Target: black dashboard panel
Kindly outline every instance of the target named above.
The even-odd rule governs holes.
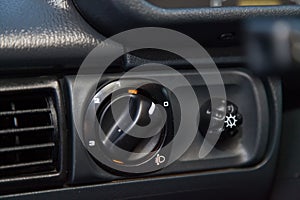
[[[266,6],[256,7],[227,7],[205,8],[162,8],[154,5],[144,0],[133,0],[129,1],[117,0],[113,0],[108,2],[104,0],[74,0],[74,2],[80,12],[89,23],[98,30],[102,32],[106,37],[130,29],[140,27],[162,27],[174,29],[184,33],[195,39],[205,46],[221,46],[236,45],[240,43],[242,39],[242,35],[241,30],[242,20],[259,16],[264,17],[277,17],[300,16],[299,5]],[[227,33],[233,34],[234,37],[226,38],[221,36]]]
[[[92,185],[86,185],[86,183],[80,183],[75,184],[71,182],[67,183],[64,188],[37,192],[3,196],[9,199],[44,199],[61,198],[76,199],[80,199],[88,197],[91,199],[98,199],[100,195],[102,199],[148,199],[152,198],[159,199],[173,198],[178,199],[185,197],[191,199],[198,199],[200,195],[202,198],[213,199],[220,198],[220,193],[223,199],[266,199],[272,186],[273,174],[275,171],[276,156],[278,151],[280,127],[278,122],[281,120],[280,112],[281,108],[281,98],[280,83],[274,79],[270,79],[266,85],[270,105],[269,109],[271,114],[270,123],[279,125],[270,127],[270,135],[265,156],[263,160],[253,167],[244,167],[233,169],[227,169],[215,171],[192,172],[174,175],[155,175],[148,178],[134,177],[112,182],[98,178],[95,179],[88,176],[87,182],[94,182]],[[86,160],[87,156],[77,159],[81,163],[91,163],[91,161]],[[100,177],[105,177],[104,173],[100,173]],[[253,192],[254,187],[257,192]],[[141,188],[137,190],[132,188]],[[96,182],[103,182],[98,184]]]
[[[88,144],[80,139],[80,135],[78,129],[78,125],[73,127],[73,162],[72,177],[71,181],[73,184],[84,183],[88,183],[100,181],[105,182],[112,180],[124,180],[133,178],[137,178],[194,172],[204,171],[215,169],[231,169],[233,170],[254,165],[263,159],[266,151],[266,144],[270,142],[268,134],[268,128],[262,124],[268,124],[269,116],[268,104],[263,87],[259,80],[242,70],[222,70],[221,72],[225,84],[228,101],[234,102],[244,116],[242,124],[243,128],[239,129],[237,135],[224,140],[219,143],[215,150],[210,153],[207,158],[199,158],[198,153],[203,141],[200,133],[195,137],[194,142],[178,160],[165,168],[148,174],[135,174],[129,175],[119,174],[115,175],[108,169],[99,167],[93,158],[86,150]],[[76,96],[76,88],[74,85],[75,77],[67,77],[67,82],[71,104],[70,115],[73,121],[78,113],[84,112],[79,116],[84,115],[85,109],[81,111],[81,107],[87,106],[77,106],[88,104],[90,98],[88,92],[92,84],[96,84],[97,76],[85,76],[82,87],[86,89]],[[196,74],[188,73],[186,75],[193,85],[194,88],[197,92],[199,104],[202,105],[209,99],[209,95],[202,80]],[[150,73],[145,76],[134,76],[135,79],[149,78],[158,76],[159,75]],[[176,79],[176,75],[164,72],[159,74],[166,77]],[[175,89],[179,92],[184,94],[186,87],[182,87]],[[110,75],[108,79],[117,80],[117,76]],[[247,97],[248,101],[246,105],[243,101]],[[171,106],[174,100],[171,97],[170,102]],[[83,134],[90,135],[91,130]],[[259,120],[261,123],[253,123]],[[84,123],[90,123],[85,120]]]
[[[241,7],[189,8],[161,8],[143,0],[32,0],[1,0],[0,5],[0,78],[0,95],[15,88],[30,91],[32,86],[38,86],[50,80],[55,83],[56,92],[59,93],[59,108],[56,112],[59,114],[60,132],[63,142],[61,147],[63,151],[63,166],[58,174],[54,174],[60,179],[48,179],[46,174],[43,181],[33,177],[21,177],[14,180],[0,179],[0,199],[55,199],[59,198],[76,199],[196,199],[270,199],[284,199],[288,193],[291,199],[298,199],[299,174],[297,153],[299,149],[297,141],[297,124],[299,116],[296,111],[299,107],[297,100],[297,89],[290,91],[298,82],[290,84],[289,80],[281,81],[281,74],[255,74],[246,68],[246,54],[243,50],[243,22],[249,18],[254,19],[258,16],[275,18],[300,16],[300,5]],[[140,176],[126,176],[113,173],[103,168],[86,150],[76,136],[73,125],[72,116],[72,96],[69,92],[72,87],[72,80],[76,75],[79,67],[86,56],[97,45],[105,49],[105,43],[101,43],[105,38],[121,31],[144,26],[153,26],[164,27],[180,31],[190,36],[206,47],[222,73],[226,74],[226,81],[237,80],[231,72],[240,70],[249,75],[249,81],[259,82],[259,88],[246,89],[252,85],[245,80],[228,86],[229,96],[244,106],[239,110],[250,112],[247,106],[251,104],[253,94],[259,96],[263,90],[264,102],[260,106],[265,106],[259,111],[265,111],[260,117],[265,124],[261,124],[262,129],[254,133],[265,133],[259,153],[249,153],[252,149],[248,148],[248,155],[255,155],[253,159],[243,157],[232,165],[231,160],[200,162],[194,162],[182,166],[180,160],[168,169]],[[154,62],[175,66],[178,71],[190,73],[186,62],[163,53],[147,49],[142,52],[132,52],[123,56],[113,63],[110,78],[122,75],[127,70],[138,65]],[[198,89],[200,97],[203,89]],[[254,137],[243,137],[249,140]],[[282,123],[285,129],[281,130]],[[239,97],[239,92],[244,94]]]
[[[40,66],[45,65],[42,69],[49,68],[53,68],[58,65],[61,69],[66,65],[71,66],[80,63],[93,47],[100,43],[103,37],[88,25],[82,18],[75,8],[71,1],[53,1],[49,0],[37,1],[15,1],[7,0],[1,1],[0,8],[0,18],[2,19],[0,23],[0,49],[1,69],[6,72],[11,69],[24,67],[23,69],[27,70],[36,69]],[[26,68],[29,66],[36,66],[34,67]]]

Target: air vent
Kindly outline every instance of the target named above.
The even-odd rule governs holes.
[[[58,160],[59,150],[59,140],[57,122],[57,117],[53,98],[46,93],[39,93],[19,92],[14,94],[0,94],[0,177],[3,178],[20,177],[24,176],[45,174],[58,172],[59,168]]]

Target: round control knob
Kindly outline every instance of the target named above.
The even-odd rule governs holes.
[[[98,119],[105,136],[102,141],[103,145],[114,159],[126,163],[142,162],[139,159],[150,157],[152,152],[159,148],[163,141],[165,136],[164,125],[165,127],[166,117],[165,110],[163,110],[153,102],[153,100],[140,94],[123,94],[116,97],[98,109]],[[126,158],[121,157],[116,150],[120,148],[129,152],[134,152],[140,154]],[[114,108],[115,113],[112,112]]]
[[[84,139],[86,147],[95,159],[105,168],[125,172],[140,173],[140,171],[154,171],[162,168],[168,157],[168,149],[164,148],[173,138],[173,122],[172,107],[169,98],[170,91],[155,82],[148,80],[133,80],[127,79],[109,83],[98,91],[93,97],[88,106],[83,126],[84,130]]]

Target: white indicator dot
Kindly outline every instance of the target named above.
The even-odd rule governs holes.
[[[167,101],[166,100],[163,104],[164,107],[168,107],[169,106],[169,102]]]

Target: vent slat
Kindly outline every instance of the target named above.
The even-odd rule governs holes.
[[[4,165],[0,166],[0,170],[11,169],[15,168],[28,167],[42,165],[49,164],[53,163],[53,160],[51,159],[47,160],[45,160],[33,162],[23,163],[8,165]]]
[[[56,128],[52,125],[50,125],[48,126],[33,127],[23,128],[18,128],[12,129],[0,130],[0,135],[3,134],[14,133],[25,132],[34,131],[47,130]]]
[[[56,98],[50,95],[49,91],[44,90],[32,92],[27,90],[13,93],[0,93],[0,178],[29,176],[43,173],[54,173],[59,171],[59,138],[55,105]]]
[[[54,141],[49,143],[41,144],[31,145],[19,146],[4,148],[0,148],[0,153],[9,152],[16,151],[29,150],[36,149],[45,148],[54,147],[55,145]]]
[[[42,109],[38,109],[24,110],[8,111],[4,111],[0,112],[0,116],[8,116],[12,115],[25,114],[42,113],[46,113],[51,111],[51,109],[47,108],[40,108]]]

